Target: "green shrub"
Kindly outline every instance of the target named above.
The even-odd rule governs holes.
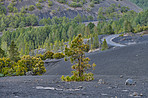
[[[6,8],[0,4],[0,15],[5,14],[6,14]]]
[[[42,3],[43,1],[44,0],[39,0],[39,3]]]
[[[29,11],[33,11],[35,8],[35,6],[34,5],[30,5],[28,9]]]
[[[17,67],[20,67],[18,71],[20,72],[24,71],[24,74],[27,74],[25,73],[29,71],[33,72],[33,75],[40,75],[46,72],[46,70],[44,66],[44,62],[40,59],[42,58],[38,58],[27,55],[28,56],[24,56],[20,59],[22,60],[19,60],[17,64],[20,65]]]
[[[13,11],[14,7],[13,9],[14,5],[15,4],[10,3],[7,7],[9,11],[9,12],[13,12]]]
[[[70,77],[68,76],[64,77],[64,76],[61,77],[62,81],[89,81],[94,79],[93,74],[94,73],[87,73],[88,69],[92,68],[94,71],[94,68],[96,65],[94,62],[91,66],[89,63],[90,59],[87,57],[85,57],[85,48],[87,48],[83,41],[82,36],[80,33],[77,37],[75,37],[73,41],[72,41],[70,46],[68,48],[66,45],[65,49],[64,53],[65,52],[66,59],[69,59],[72,64],[74,63],[75,64],[71,66],[71,69],[74,70],[70,73],[74,74]]]
[[[52,10],[51,13],[55,14],[56,12],[56,10]]]
[[[64,58],[65,55],[62,53],[55,53],[53,56],[53,58],[58,59]]]
[[[123,37],[124,35],[125,34],[121,34],[120,36],[119,34],[119,37]]]
[[[56,0],[60,3],[66,3],[66,0]]]
[[[41,10],[42,8],[42,6],[39,2],[38,4],[37,2],[36,7]]]
[[[11,76],[14,71],[15,73],[14,66],[16,66],[16,63],[12,61],[8,58],[0,58],[0,73],[6,76]]]
[[[36,56],[37,58],[41,58],[42,60],[46,60],[45,56],[41,54],[37,54]]]
[[[108,49],[108,46],[105,38],[101,46],[103,48],[101,50],[103,51]]]
[[[53,59],[53,57],[54,53],[49,51],[47,51],[44,55],[45,58],[48,59]]]
[[[82,7],[82,4],[80,3],[73,2],[69,5],[72,7]]]
[[[51,6],[53,5],[53,2],[50,0],[48,0],[48,5]]]
[[[90,7],[94,7],[94,2],[90,2]]]
[[[12,0],[13,3],[17,1],[18,0]]]

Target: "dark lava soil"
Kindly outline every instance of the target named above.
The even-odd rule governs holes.
[[[123,47],[119,47],[110,49],[106,51],[100,52],[95,52],[85,55],[91,59],[91,63],[96,63],[97,66],[96,66],[94,71],[93,72],[96,78],[92,81],[86,82],[87,81],[81,82],[65,82],[61,81],[60,77],[63,75],[70,75],[71,70],[71,66],[70,62],[66,62],[62,59],[61,61],[55,63],[47,64],[46,63],[46,68],[47,72],[42,76],[25,76],[19,77],[21,76],[15,77],[0,77],[0,98],[55,98],[126,98],[137,97],[148,98],[148,64],[148,42],[144,41],[144,42],[132,45],[130,45]],[[130,78],[137,82],[136,83],[135,85],[125,85],[125,81]],[[147,41],[147,36],[146,38],[144,37]],[[123,77],[120,76],[122,75]]]
[[[43,76],[33,76],[13,77],[6,77],[0,78],[0,92],[1,98],[27,98],[127,98],[138,97],[147,98],[148,96],[148,92],[147,94],[148,88],[148,77],[125,76],[124,75],[121,79],[120,76],[110,75],[99,75],[95,76],[95,80],[87,82],[62,82],[60,79],[61,76],[51,75],[45,75]],[[137,83],[134,85],[125,85],[125,81],[129,78],[132,78]],[[135,96],[133,95],[134,91],[136,93]],[[43,87],[45,88],[46,86],[46,89],[43,89]]]
[[[148,35],[145,35],[141,36],[136,34],[132,36],[122,36],[124,37],[121,36],[114,39],[113,40],[114,42],[126,45],[136,44],[139,43],[148,42]]]

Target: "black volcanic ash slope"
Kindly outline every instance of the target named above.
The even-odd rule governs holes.
[[[91,63],[95,62],[97,66],[96,66],[94,71],[93,72],[94,74],[99,75],[127,75],[142,76],[147,76],[148,74],[148,43],[142,43],[140,44],[127,46],[125,47],[112,49],[110,50],[98,53],[99,52],[92,53],[87,56],[91,59]],[[48,65],[46,74],[53,75],[65,75],[70,74],[71,69],[71,65],[70,62],[61,61],[59,62],[54,64],[52,67],[49,66]]]

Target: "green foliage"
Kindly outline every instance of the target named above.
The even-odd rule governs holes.
[[[16,62],[20,59],[18,49],[15,43],[13,42],[15,41],[12,41],[9,48],[8,53],[9,51],[9,58],[12,60]]]
[[[13,68],[16,66],[17,68],[16,64],[17,63],[15,63],[8,58],[0,58],[0,73],[6,76],[10,76],[14,73],[17,71]]]
[[[40,58],[42,60],[46,60],[46,59],[45,55],[39,54],[38,55],[37,53],[36,58]]]
[[[0,22],[1,20],[0,29],[2,32],[3,30],[3,35],[1,38],[1,47],[7,54],[8,47],[9,47],[12,40],[15,40],[19,51],[23,51],[21,55],[25,54],[29,54],[29,51],[39,48],[45,48],[48,50],[56,52],[60,49],[61,49],[60,41],[63,39],[64,42],[70,40],[72,40],[78,33],[76,32],[80,32],[84,38],[90,38],[90,35],[94,35],[96,31],[99,34],[109,34],[120,33],[125,31],[125,26],[129,26],[128,25],[124,25],[125,21],[131,22],[129,27],[132,27],[134,32],[142,31],[144,26],[147,26],[148,22],[148,17],[147,19],[148,14],[148,10],[140,13],[137,13],[133,11],[129,11],[125,13],[121,14],[118,14],[115,16],[106,20],[106,12],[103,11],[103,8],[100,8],[97,15],[105,15],[103,19],[99,16],[100,19],[96,29],[93,24],[91,25],[86,26],[80,22],[88,20],[87,21],[93,20],[92,16],[85,17],[78,14],[74,19],[69,19],[65,17],[59,17],[48,18],[44,18],[39,21],[38,17],[34,15],[22,13],[18,13],[6,15],[1,15]],[[9,29],[10,27],[16,29]],[[113,5],[110,7],[114,7]],[[37,26],[40,25],[42,26]],[[28,27],[31,26],[33,27]],[[107,18],[108,19],[108,15]]]
[[[99,48],[99,42],[98,35],[97,32],[94,36],[93,45],[92,43],[92,48],[95,49]]]
[[[0,58],[2,58],[6,56],[5,51],[1,49],[1,46],[0,49]]]
[[[56,0],[60,3],[66,3],[66,0]]]
[[[8,58],[0,58],[0,73],[3,75],[8,76],[12,76],[16,75],[14,76],[19,76],[26,75],[27,72],[30,71],[34,74],[32,75],[40,75],[46,72],[46,70],[44,66],[44,63],[40,58],[32,57],[28,55],[29,56],[23,56],[17,63],[12,61]]]
[[[106,26],[105,24],[102,30],[104,34],[114,34],[115,33],[114,30],[113,30],[111,25],[110,24],[106,24]]]
[[[53,56],[53,58],[58,59],[64,58],[66,56],[62,53],[55,53]]]
[[[34,5],[30,5],[28,9],[29,11],[33,11],[35,8],[35,6]]]
[[[129,21],[125,21],[124,24],[124,29],[126,33],[133,32],[134,31],[132,26],[130,22]]]
[[[95,24],[91,22],[86,26],[88,26],[90,30],[94,28]]]
[[[53,2],[50,0],[48,0],[48,5],[51,6],[53,5]]]
[[[42,8],[42,6],[39,2],[38,4],[37,2],[36,7],[41,10]]]
[[[19,60],[17,64],[21,67],[24,67],[25,71],[24,69],[24,74],[26,74],[26,72],[30,71],[34,74],[32,75],[40,75],[46,72],[46,70],[44,66],[44,63],[40,58],[32,57],[28,55],[26,56],[24,56],[20,59],[22,60]]]
[[[108,46],[105,38],[101,47],[103,48],[101,50],[103,51],[108,49]]]
[[[86,70],[91,68],[95,69],[93,68],[97,65],[93,64],[91,65],[87,63],[91,60],[87,57],[85,59],[85,55],[84,51],[86,51],[89,46],[83,43],[83,40],[81,34],[79,34],[71,43],[70,47],[68,48],[69,47],[65,47],[65,55],[70,58],[71,63],[75,63],[71,68],[75,71],[72,71],[72,75],[73,74],[71,77],[67,76],[66,77],[62,76],[61,79],[64,81],[89,81],[94,79],[93,76],[93,74],[91,73],[87,73]]]
[[[90,2],[90,7],[94,7],[94,2]]]
[[[53,57],[54,53],[49,51],[47,51],[44,55],[46,59],[53,59]]]
[[[79,3],[75,2],[73,2],[69,5],[72,7],[82,7],[82,5],[79,1]]]
[[[12,4],[11,2],[7,7],[9,11],[9,12],[13,12],[14,6],[13,2]]]
[[[146,0],[129,0],[134,3],[140,7],[144,9],[148,9],[148,1]]]
[[[0,4],[0,15],[5,14],[6,14],[6,8]]]
[[[42,3],[43,1],[44,0],[39,0],[39,3]]]
[[[129,9],[129,8],[124,6],[122,7],[121,8],[121,12],[123,13],[124,11],[124,13],[128,11]]]

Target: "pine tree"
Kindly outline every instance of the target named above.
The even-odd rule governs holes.
[[[79,34],[71,43],[70,47],[68,48],[66,45],[65,50],[65,55],[70,58],[71,63],[75,63],[71,68],[75,71],[72,71],[73,75],[71,77],[67,76],[66,77],[62,76],[61,79],[64,81],[87,81],[95,79],[93,78],[93,74],[91,73],[87,73],[86,70],[92,68],[94,68],[96,66],[95,63],[91,65],[87,63],[91,60],[87,57],[85,57],[85,51],[88,51],[89,50],[89,46],[83,43],[83,40],[81,34]]]
[[[59,49],[59,45],[58,41],[55,41],[54,46],[54,52],[56,53]]]
[[[73,35],[74,35],[73,28],[71,25],[68,30],[68,34],[67,32],[68,36],[69,37],[67,38],[72,39]]]
[[[95,49],[99,47],[99,40],[97,32],[94,37],[93,45],[93,49]]]
[[[50,51],[54,50],[53,49],[53,45],[54,44],[50,43]]]
[[[132,32],[133,30],[133,28],[130,22],[129,21],[125,21],[124,24],[124,29],[126,33]]]
[[[12,60],[16,62],[20,59],[19,55],[20,55],[18,51],[18,47],[17,49],[15,42],[14,44],[14,41],[12,41],[9,48],[8,53],[9,51],[9,58]]]
[[[25,45],[25,55],[28,55],[29,53],[29,46],[27,42]]]
[[[61,39],[63,39],[65,42],[67,40],[67,36],[66,31],[65,29],[62,30]]]
[[[103,51],[108,49],[108,46],[105,38],[102,45],[102,49],[101,50]]]
[[[0,49],[0,58],[7,56],[5,55],[5,51],[1,49],[1,46]]]

